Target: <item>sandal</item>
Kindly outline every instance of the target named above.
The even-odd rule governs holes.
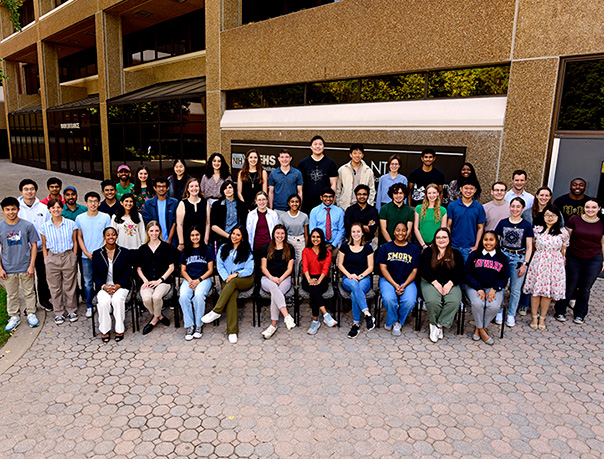
[[[546,316],[539,316],[539,320],[538,329],[541,330],[545,330],[546,328],[545,322]]]
[[[124,334],[122,333],[116,333],[115,336],[115,341],[118,342],[122,341],[124,337]]]
[[[103,334],[102,336],[102,340],[104,343],[108,343],[110,340],[110,335],[108,332],[107,334]]]
[[[538,329],[538,321],[539,315],[532,315],[532,320],[530,324],[530,327],[535,330]]]

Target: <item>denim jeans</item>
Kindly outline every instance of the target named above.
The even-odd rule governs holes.
[[[469,256],[471,249],[471,247],[464,248],[458,247],[453,247],[456,249],[460,252],[463,258],[465,264]]]
[[[82,259],[82,273],[84,281],[84,290],[87,308],[92,308],[92,301],[94,297],[93,279],[92,260],[85,256]]]
[[[584,318],[587,314],[591,288],[602,269],[603,258],[602,254],[592,258],[578,258],[567,252],[566,263],[566,298],[555,303],[555,314],[565,314],[569,303],[576,289],[576,301],[574,309],[574,317]]]
[[[205,312],[205,306],[206,298],[212,286],[211,278],[207,278],[200,282],[194,290],[191,289],[188,281],[183,280],[180,289],[179,301],[183,315],[184,327],[188,328],[194,325],[199,327],[202,326],[201,318]]]
[[[515,317],[521,296],[522,291],[522,287],[526,273],[523,277],[518,277],[518,263],[523,263],[525,259],[525,254],[515,254],[504,252],[505,255],[508,260],[510,271],[510,295],[507,315],[511,317]],[[503,308],[500,308],[500,313],[503,313]]]
[[[389,327],[393,326],[398,321],[402,326],[405,322],[406,318],[411,310],[414,308],[417,298],[417,288],[415,282],[413,282],[406,287],[403,295],[397,295],[394,286],[384,278],[380,276],[379,285],[385,308],[387,312],[387,316],[385,325]]]
[[[361,318],[362,312],[368,309],[366,294],[371,288],[371,275],[358,281],[352,280],[344,276],[342,283],[344,290],[351,293],[353,319],[354,323],[359,323]]]

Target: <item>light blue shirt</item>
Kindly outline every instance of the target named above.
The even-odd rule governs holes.
[[[331,244],[335,247],[339,247],[345,233],[344,220],[345,211],[337,206],[334,205],[330,206],[331,230],[332,235],[331,239],[327,239],[327,235],[325,235],[326,239],[326,242]],[[325,234],[326,228],[327,207],[323,204],[313,208],[310,214],[309,221],[309,230],[311,231],[316,228],[320,228]]]
[[[268,186],[274,186],[274,193],[273,208],[276,210],[288,211],[287,198],[293,194],[298,194],[297,186],[303,186],[303,177],[301,172],[297,169],[290,166],[290,171],[286,174],[282,171],[280,167],[271,172],[268,179]]]
[[[169,234],[169,229],[167,228],[166,217],[166,204],[167,200],[159,200],[158,198],[157,203],[158,217],[160,226],[162,230],[162,236],[164,241],[167,241]]]
[[[226,211],[225,232],[230,233],[233,228],[237,225],[238,220],[237,207],[237,203],[235,200],[231,201],[229,199],[225,199],[224,201],[226,205]]]
[[[401,183],[406,186],[408,182],[407,178],[403,174],[398,174],[396,178],[392,178],[389,173],[385,173],[387,174],[381,176],[379,182],[376,198],[376,209],[379,211],[382,205],[387,204],[393,200],[388,196],[388,191],[391,186],[396,183]]]
[[[46,249],[55,254],[59,254],[73,249],[74,245],[73,240],[73,234],[77,227],[74,221],[62,217],[62,221],[58,227],[50,220],[44,223],[41,228],[40,233],[46,237]]]
[[[238,273],[239,277],[248,277],[252,275],[254,271],[254,261],[251,251],[247,260],[243,263],[235,263],[235,259],[237,254],[237,250],[231,250],[227,259],[223,261],[221,256],[223,244],[219,250],[216,257],[217,259],[217,268],[221,279],[225,281],[228,276],[236,272]]]
[[[111,226],[111,220],[110,215],[100,212],[94,217],[90,217],[87,213],[76,216],[76,222],[77,229],[81,230],[86,250],[91,253],[103,246],[103,230],[106,228]],[[86,258],[86,254],[82,253],[82,258]]]

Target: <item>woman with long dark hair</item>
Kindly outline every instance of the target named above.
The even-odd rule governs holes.
[[[443,328],[450,328],[461,303],[462,294],[460,286],[464,278],[464,262],[462,254],[456,249],[452,249],[451,234],[447,228],[439,228],[430,247],[423,252],[420,258],[421,288],[428,312],[430,323],[430,341],[435,342],[443,338]]]
[[[243,166],[237,176],[237,192],[239,199],[245,202],[249,209],[254,209],[256,205],[255,201],[256,195],[259,191],[263,191],[268,194],[268,174],[263,168],[259,154],[256,149],[250,149],[246,154]]]
[[[289,331],[296,326],[293,318],[287,310],[285,296],[292,286],[292,281],[291,277],[293,272],[295,259],[295,252],[293,246],[287,242],[287,229],[283,224],[278,224],[273,228],[271,241],[264,248],[261,261],[261,267],[262,273],[261,286],[263,290],[270,293],[271,297],[270,312],[271,310],[271,324],[262,334],[265,339],[269,339],[276,331],[280,311],[283,315],[285,324]]]
[[[533,226],[543,226],[544,224],[543,216],[544,210],[547,205],[552,204],[552,190],[546,186],[538,189],[535,195],[535,199],[531,208],[525,209],[522,213],[522,218],[527,221]]]
[[[535,244],[535,252],[528,269],[523,290],[525,294],[530,294],[532,320],[529,326],[534,329],[545,330],[545,321],[552,299],[556,301],[564,299],[566,290],[565,254],[570,238],[568,231],[561,226],[561,213],[554,205],[550,204],[545,207],[543,215],[544,226],[534,226]]]
[[[181,252],[185,245],[185,235],[189,233],[191,226],[197,226],[204,229],[202,235],[204,244],[209,244],[210,228],[210,222],[208,217],[210,213],[210,205],[200,194],[200,190],[199,181],[195,178],[191,178],[187,183],[183,195],[183,199],[178,205],[176,212],[178,243],[178,248]]]
[[[145,237],[145,227],[142,219],[135,204],[135,196],[131,193],[126,193],[121,197],[116,213],[112,218],[111,225],[116,230],[118,238],[116,244],[130,250],[137,250],[144,243]]]
[[[476,185],[476,191],[474,195],[474,199],[479,202],[481,194],[481,187],[473,165],[468,162],[464,162],[460,168],[458,174],[458,178],[450,182],[449,185],[445,185],[445,188],[443,192],[443,205],[446,206],[450,203],[461,198],[461,194],[460,183],[469,181]]]
[[[319,313],[323,313],[323,320],[329,328],[338,324],[327,311],[323,297],[328,287],[328,278],[331,261],[331,252],[328,250],[323,231],[319,228],[315,228],[311,233],[309,239],[309,243],[302,253],[302,265],[303,273],[302,286],[309,294],[309,302],[312,310],[313,320],[307,333],[311,335],[316,334],[320,326],[319,317]]]
[[[185,159],[176,159],[173,163],[173,172],[167,179],[169,183],[168,196],[176,199],[180,201],[185,190],[187,182],[193,177],[187,173],[187,165]]]
[[[135,198],[137,208],[139,212],[143,209],[144,204],[147,200],[155,195],[153,186],[153,182],[149,168],[146,166],[142,165],[136,170],[134,185],[132,193]]]
[[[202,322],[208,324],[221,317],[225,309],[227,313],[227,332],[229,342],[233,344],[237,343],[238,325],[238,317],[237,298],[240,290],[249,290],[254,284],[253,274],[254,270],[254,262],[245,226],[234,227],[227,242],[219,249],[217,259],[217,267],[221,282],[222,290],[213,310],[202,316]]]
[[[231,232],[236,226],[243,225],[245,227],[248,213],[248,209],[244,202],[237,198],[235,190],[235,185],[230,181],[225,181],[220,188],[221,199],[217,201],[211,206],[210,219],[211,233],[210,240],[216,244],[216,249],[228,241]]]
[[[201,180],[200,185],[200,190],[202,195],[210,204],[210,206],[221,197],[220,192],[222,184],[226,181],[232,181],[228,164],[223,156],[219,153],[213,153],[209,158],[206,165],[206,171]]]

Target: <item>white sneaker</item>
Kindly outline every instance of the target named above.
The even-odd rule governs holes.
[[[400,336],[401,334],[402,325],[398,322],[396,322],[393,327],[392,330],[392,334],[395,336]]]
[[[20,318],[16,316],[11,316],[5,328],[5,331],[9,332],[14,330],[20,323]]]
[[[290,330],[296,327],[295,321],[291,315],[288,315],[288,316],[284,318],[284,322],[288,330]]]
[[[504,313],[500,312],[496,314],[495,322],[496,324],[501,325],[503,322],[503,314]]]
[[[232,344],[236,344],[238,340],[237,334],[229,334],[228,337],[229,342]]]
[[[85,317],[87,318],[91,318],[92,316],[92,308],[87,308],[86,310]]]
[[[432,324],[430,324],[430,340],[435,343],[438,341],[439,331],[438,332],[438,327]]]
[[[27,319],[30,326],[31,327],[33,328],[38,326],[39,325],[39,321],[37,317],[34,313],[31,313],[27,315]]]
[[[269,339],[273,336],[277,329],[276,327],[271,324],[268,328],[261,333],[264,338],[265,339]]]
[[[514,327],[516,324],[515,317],[507,315],[506,325],[509,327]]]
[[[212,322],[221,317],[221,316],[222,315],[217,313],[212,310],[206,314],[201,318],[201,321],[206,324],[212,323]]]
[[[438,339],[443,339],[444,337],[443,328],[441,327],[437,327],[438,333]]]
[[[329,313],[325,314],[324,313],[323,319],[324,323],[329,327],[333,327],[338,324],[337,323],[332,317]]]
[[[393,325],[387,326],[389,325],[384,325],[384,327],[383,328],[388,331],[391,331],[393,327],[391,326]]]

